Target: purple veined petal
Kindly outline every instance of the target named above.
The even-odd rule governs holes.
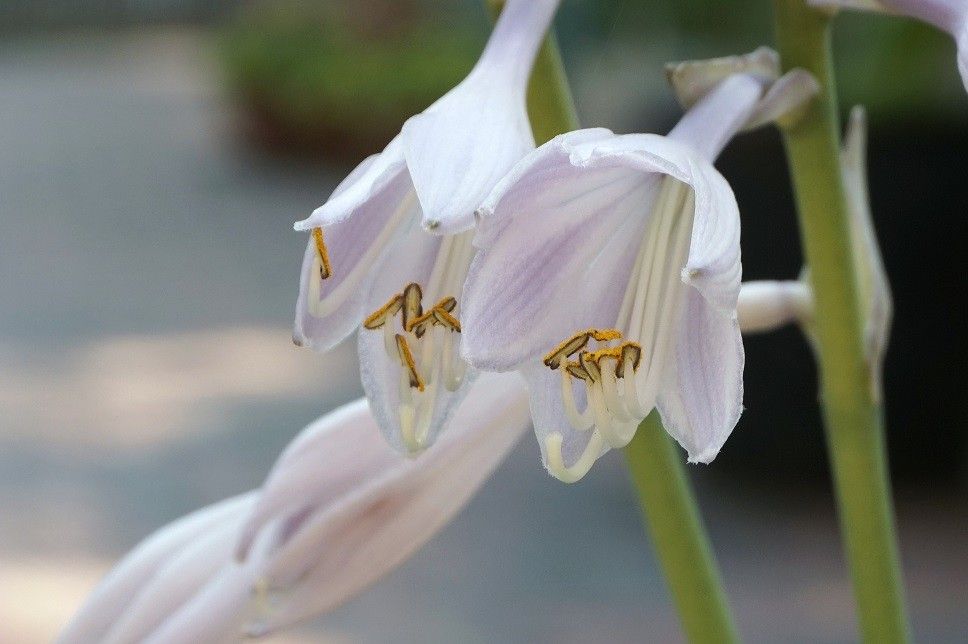
[[[408,558],[457,514],[513,447],[529,425],[526,391],[520,378],[514,374],[483,374],[454,416],[452,426],[437,443],[415,460],[399,458],[394,466],[371,472],[369,482],[315,510],[268,561],[267,578],[274,607],[251,623],[246,631],[253,635],[262,635],[326,612],[364,589]],[[328,457],[325,451],[318,456],[324,468]]]
[[[559,139],[526,159],[527,172],[515,172],[516,182],[503,184],[501,196],[490,206],[494,209],[483,214],[476,242],[482,246],[471,267],[464,289],[464,355],[471,364],[487,370],[505,371],[539,358],[561,341],[588,326],[614,326],[640,238],[649,220],[648,213],[658,178],[612,165],[589,168],[575,163],[571,142]],[[601,137],[602,130],[583,138]]]
[[[745,356],[739,326],[736,319],[716,309],[695,289],[687,288],[682,314],[682,320],[673,358],[667,364],[657,404],[665,429],[687,450],[689,463],[710,463],[717,455],[738,421],[743,409],[743,371]]]
[[[190,514],[164,527],[141,542],[115,566],[93,591],[58,638],[60,644],[84,643],[102,640],[112,626],[126,610],[137,594],[174,555],[215,527],[237,516],[242,516],[254,503],[257,494],[253,492],[220,502]]]
[[[315,236],[311,236],[307,244],[301,271],[294,329],[294,341],[299,345],[311,347],[319,351],[326,351],[348,336],[357,328],[365,313],[367,291],[375,269],[395,248],[419,218],[419,210],[408,175],[400,171],[368,201],[357,207],[351,215],[321,229],[332,273],[324,280],[320,274],[321,262]]]
[[[148,636],[168,617],[182,606],[224,566],[232,562],[232,549],[245,516],[244,507],[239,512],[225,519],[172,554],[134,596],[127,607],[102,641],[106,644],[122,644],[141,641]]]
[[[738,207],[733,193],[728,183],[712,165],[690,147],[666,137],[644,134],[633,134],[616,137],[606,142],[579,146],[577,152],[588,166],[606,163],[619,163],[626,167],[646,173],[663,173],[687,185],[692,190],[695,204],[691,238],[687,262],[682,271],[682,280],[697,289],[715,308],[734,316],[742,273],[740,249],[740,224]]]
[[[358,340],[361,378],[372,412],[388,443],[401,453],[414,455],[434,442],[475,376],[474,370],[468,370],[460,356],[461,333],[441,326],[430,326],[420,336],[405,329],[400,315],[390,317],[380,328],[361,330]],[[373,285],[370,309],[376,311],[392,297],[403,293],[411,282],[421,288],[423,309],[425,313],[445,296],[459,298],[462,276],[473,252],[468,232],[459,237],[430,235],[415,226],[408,241],[400,246],[407,249],[406,256],[388,258],[385,266],[379,270]],[[406,356],[401,352],[408,352],[414,363],[413,373],[405,366]],[[454,315],[461,315],[459,300]],[[419,384],[414,386],[413,375],[419,376]],[[452,258],[455,253],[463,257]]]

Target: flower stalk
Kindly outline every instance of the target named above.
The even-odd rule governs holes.
[[[784,68],[801,67],[811,72],[821,84],[820,94],[797,121],[784,128],[783,132],[799,213],[800,228],[814,299],[814,325],[824,420],[844,542],[853,579],[860,629],[865,642],[906,642],[910,635],[905,609],[886,455],[882,411],[872,394],[871,375],[863,337],[864,321],[852,254],[848,204],[840,169],[836,95],[832,71],[829,14],[808,7],[804,0],[774,0],[777,42]]]
[[[739,641],[725,596],[722,581],[683,463],[683,458],[663,427],[657,413],[652,413],[639,427],[635,437],[625,449],[626,458],[647,527],[687,637],[694,643],[727,643]],[[537,57],[528,88],[528,110],[536,144],[541,145],[555,136],[579,128],[578,117],[553,32],[549,33]],[[492,16],[496,16],[504,4],[503,0],[486,0]]]
[[[739,641],[723,587],[723,582],[683,464],[683,456],[663,427],[656,411],[639,425],[635,436],[625,450],[628,465],[639,499],[645,523],[653,543],[688,641],[694,643],[726,644]]]

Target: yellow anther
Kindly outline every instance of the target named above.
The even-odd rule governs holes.
[[[641,346],[637,343],[633,342],[625,342],[618,348],[621,350],[619,362],[616,368],[616,374],[621,377],[624,373],[626,361],[631,361],[632,370],[638,369],[640,363],[642,352]]]
[[[401,363],[409,372],[409,381],[410,387],[415,388],[422,392],[424,391],[425,385],[418,371],[411,351],[408,343],[405,337],[399,334],[394,334]]]
[[[543,358],[543,363],[553,370],[557,369],[563,360],[584,348],[587,344],[591,335],[587,332],[581,332],[569,338],[558,345]]]
[[[452,331],[461,332],[461,326],[459,320],[444,309],[440,307],[435,307],[431,311],[436,322],[448,328]]]
[[[403,319],[402,317],[403,328],[408,331],[412,328],[413,321],[421,317],[423,313],[422,304],[422,291],[420,286],[415,283],[409,283],[404,289],[402,294],[403,302]]]
[[[322,227],[312,229],[312,236],[315,243],[316,249],[320,262],[320,277],[324,280],[331,276],[332,272],[328,251],[325,242]]]
[[[583,351],[579,356],[579,364],[589,376],[589,379],[593,382],[597,382],[601,380],[601,375],[600,368],[592,353]]]
[[[429,326],[430,326],[434,323],[433,314],[433,309],[424,313],[418,317],[410,320],[407,331],[412,332],[419,338],[423,336]]]
[[[450,313],[456,308],[457,302],[456,298],[452,296],[443,297],[439,302],[434,305],[434,308],[443,310]]]
[[[386,303],[376,311],[370,314],[363,322],[364,327],[371,330],[380,328],[393,316],[402,308],[403,298],[401,294],[396,294]]]
[[[600,342],[604,342],[619,339],[622,337],[621,331],[614,329],[606,329],[602,330],[596,329],[589,329],[587,332],[596,340]]]
[[[447,327],[454,331],[461,332],[460,321],[449,313],[456,308],[457,300],[452,296],[448,296],[443,298],[430,310],[417,317],[410,320],[405,329],[409,332],[413,332],[419,339],[426,331],[428,326],[439,324]]]
[[[591,377],[581,364],[575,361],[568,361],[565,366],[566,371],[571,375],[576,378],[587,381],[591,381]]]
[[[621,338],[621,332],[614,329],[598,329],[592,328],[577,333],[559,344],[543,358],[543,363],[554,371],[560,366],[562,360],[573,355],[584,348],[592,338],[600,342],[605,342]]]

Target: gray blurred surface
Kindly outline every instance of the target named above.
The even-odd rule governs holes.
[[[324,200],[340,172],[263,159],[233,141],[230,113],[221,99],[206,34],[163,31],[112,35],[82,33],[53,39],[0,42],[0,508],[0,642],[45,641],[58,630],[101,573],[143,535],[195,507],[258,485],[278,451],[309,419],[358,393],[352,345],[323,358],[291,347],[288,326],[304,242],[290,224]],[[536,444],[526,439],[460,518],[384,583],[289,639],[293,641],[432,642],[678,642],[678,627],[639,521],[618,454],[604,460],[582,485],[564,486],[546,477],[539,465]],[[715,465],[695,471],[704,508],[744,635],[752,642],[846,642],[854,637],[851,601],[828,490],[773,490],[768,480],[754,487],[716,479]],[[966,508],[962,491],[902,494],[900,501],[901,534],[916,631],[923,642],[960,642],[968,634]]]

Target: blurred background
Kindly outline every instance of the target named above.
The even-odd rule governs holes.
[[[359,394],[353,341],[324,357],[291,346],[289,327],[305,239],[290,226],[318,206],[355,161],[381,148],[409,115],[423,108],[467,73],[487,34],[488,18],[477,0],[266,0],[0,0],[0,643],[50,641],[111,563],[154,528],[200,506],[258,485],[280,449],[308,420]],[[897,19],[845,16],[836,27],[843,106],[861,102],[870,107],[873,207],[895,293],[897,316],[886,376],[887,408],[904,564],[916,634],[924,642],[963,642],[968,632],[965,377],[968,337],[961,317],[967,290],[960,240],[966,239],[968,105],[947,37]],[[640,526],[621,459],[612,453],[580,485],[563,486],[543,474],[534,440],[526,440],[457,520],[385,582],[332,614],[276,641],[295,642],[679,642],[678,624]],[[750,642],[846,642],[854,639],[855,621],[827,475],[811,354],[797,330],[747,340],[746,413],[715,464],[691,469],[741,627]],[[625,131],[665,131],[680,114],[663,81],[663,62],[748,51],[771,39],[767,0],[565,0],[556,25],[584,123]],[[719,166],[735,188],[744,218],[744,258],[746,278],[794,278],[801,262],[782,150],[775,131],[744,135],[725,153]]]

